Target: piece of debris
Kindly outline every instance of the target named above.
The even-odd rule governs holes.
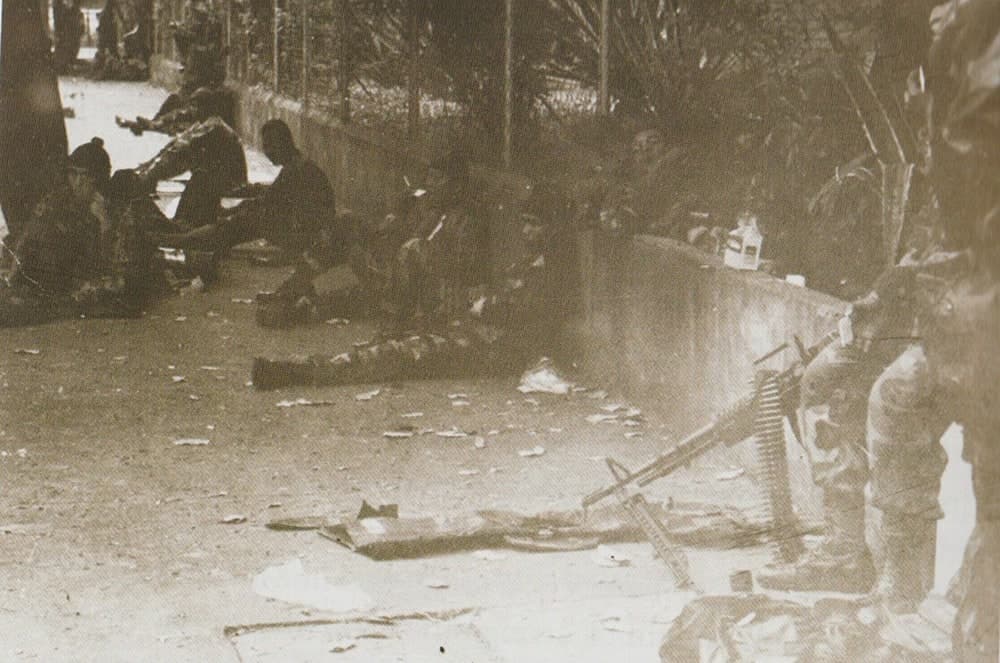
[[[524,401],[525,403],[536,407],[540,406],[540,402],[536,399],[532,398],[525,398]]]
[[[627,556],[605,545],[599,545],[590,558],[599,566],[611,568],[627,566],[631,565],[631,559]]]
[[[409,412],[399,415],[403,418],[416,418],[424,416],[424,412]]]
[[[414,430],[407,430],[391,430],[383,432],[383,437],[394,439],[409,438],[414,435]]]
[[[445,438],[461,438],[468,437],[468,433],[454,427],[450,429],[437,431],[436,434],[437,436]]]
[[[304,398],[300,398],[293,400],[286,400],[276,403],[276,407],[283,408],[287,408],[299,406],[328,406],[335,405],[335,401],[320,400],[322,401],[315,401]]]
[[[623,434],[626,439],[630,439],[644,436],[642,431],[627,431]]]
[[[432,589],[444,589],[449,588],[449,584],[441,579],[430,578],[425,581],[425,586]]]
[[[356,585],[340,586],[333,586],[321,575],[307,575],[300,559],[292,559],[283,565],[269,567],[254,578],[252,587],[254,592],[265,597],[327,611],[338,612],[366,611],[372,608],[373,600]]]
[[[479,474],[479,470],[473,469],[462,469],[457,472],[461,476],[475,476]]]
[[[718,473],[715,477],[717,481],[726,481],[735,479],[745,474],[745,468],[740,467]]]
[[[550,433],[561,433],[565,430],[563,428],[555,427],[550,427],[546,430]]]
[[[16,455],[20,458],[26,458],[28,454],[26,448],[20,448],[15,451]]]
[[[246,516],[239,514],[230,514],[221,519],[219,523],[226,524],[236,524],[245,523],[247,520]]]
[[[174,321],[178,322],[182,322],[187,320],[187,317],[185,316],[178,316],[174,318]]]
[[[594,414],[586,417],[586,421],[592,424],[596,424],[610,422],[618,420],[618,414]]]
[[[186,380],[185,376],[179,375],[174,375],[171,379],[173,383],[180,383],[185,381]]]
[[[613,403],[600,406],[600,409],[609,413],[613,413],[625,409],[625,405],[618,403]]]
[[[519,456],[527,458],[530,457],[536,457],[544,455],[545,451],[544,447],[540,446],[537,446],[531,449],[519,450],[518,452]]]
[[[330,653],[343,653],[355,648],[357,645],[356,641],[348,639],[336,642],[332,644],[329,650]]]
[[[189,394],[189,400],[196,401],[200,400],[200,396],[196,394]]]
[[[198,367],[201,369],[199,370],[210,371],[217,371],[222,370],[217,366],[205,365]]]
[[[272,502],[268,504],[266,508],[270,509],[283,507],[281,502]]]
[[[14,354],[35,355],[39,355],[41,352],[41,350],[32,348],[19,348],[14,350]]]
[[[602,400],[607,398],[608,393],[604,390],[593,390],[588,393],[586,397],[597,400]]]
[[[250,305],[254,303],[253,299],[247,298],[232,298],[231,301],[233,303]]]
[[[574,385],[560,375],[549,358],[543,357],[535,366],[525,371],[517,388],[522,393],[547,393],[561,395],[567,395]]]
[[[360,401],[369,401],[381,393],[381,388],[377,388],[370,391],[359,393],[355,395],[355,400]]]
[[[350,324],[350,320],[345,318],[332,318],[325,321],[325,323],[330,325],[337,326],[345,326]]]
[[[464,393],[451,393],[446,396],[450,400],[468,400],[468,395]]]
[[[181,438],[173,441],[174,446],[204,446],[209,444],[211,442],[207,439],[201,438]]]
[[[469,406],[470,402],[466,400],[457,399],[450,402],[453,407],[460,407]]]
[[[474,443],[474,447],[477,449],[484,449],[486,446],[486,439],[480,436],[476,436]]]

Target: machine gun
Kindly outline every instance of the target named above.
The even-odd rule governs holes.
[[[798,437],[794,414],[798,401],[799,386],[805,366],[840,334],[834,330],[808,348],[795,338],[799,359],[783,371],[758,371],[754,390],[727,409],[712,421],[689,435],[671,449],[632,473],[610,457],[606,461],[615,480],[613,484],[587,495],[582,503],[585,508],[614,495],[628,515],[650,540],[658,554],[669,567],[678,587],[691,586],[686,559],[682,551],[673,549],[666,526],[653,514],[641,493],[629,493],[628,489],[634,486],[645,486],[678,470],[720,445],[732,446],[752,436],[756,438],[767,495],[770,524],[776,528],[787,526],[792,518],[784,443],[783,420],[787,416],[793,423],[793,430]],[[793,547],[801,545],[798,540],[788,536],[778,536],[777,540],[782,557],[793,558],[799,553]],[[788,348],[787,342],[755,361],[756,366]]]

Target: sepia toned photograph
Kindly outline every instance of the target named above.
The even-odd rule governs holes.
[[[633,663],[1000,663],[1000,0],[0,0],[0,663]]]

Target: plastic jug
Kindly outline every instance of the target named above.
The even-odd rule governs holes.
[[[749,270],[757,270],[759,266],[763,238],[757,224],[757,217],[750,214],[743,214],[738,220],[738,226],[728,234],[723,258],[726,266],[736,269]]]

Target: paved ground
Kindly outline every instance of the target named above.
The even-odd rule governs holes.
[[[605,454],[636,466],[662,449],[670,424],[651,413],[638,438],[619,425],[585,422],[605,403],[582,395],[523,397],[514,378],[424,382],[257,393],[247,386],[251,357],[340,351],[373,333],[366,322],[267,333],[253,325],[253,308],[242,302],[280,281],[286,272],[232,259],[215,289],[162,302],[137,321],[73,321],[0,334],[0,661],[295,661],[318,660],[656,661],[660,638],[688,596],[671,593],[667,574],[646,545],[619,546],[632,565],[608,569],[594,562],[591,552],[466,554],[376,563],[309,532],[278,533],[264,528],[269,519],[286,516],[354,514],[362,501],[400,504],[401,515],[463,513],[482,508],[508,508],[530,513],[577,506],[580,496],[606,482]],[[133,165],[153,154],[166,140],[153,134],[139,139],[113,126],[113,114],[152,114],[164,93],[148,86],[63,81],[64,103],[77,112],[67,123],[71,146],[103,134],[116,166]],[[306,574],[322,576],[352,613],[266,598],[253,589],[256,576],[297,559]],[[746,505],[754,499],[747,477],[721,483],[715,476],[725,465],[711,462],[652,488],[652,494]],[[705,591],[723,591],[731,570],[764,563],[765,551],[698,551],[691,556],[695,579]],[[226,626],[408,614],[423,616],[397,625],[272,627],[227,638]],[[382,432],[407,421],[436,430],[456,427],[483,436],[487,445],[429,435],[391,441]],[[333,401],[331,406],[279,408],[277,402],[300,397]],[[249,155],[257,179],[273,174],[258,154]],[[206,446],[174,446],[177,438],[206,438]],[[517,451],[543,446],[541,457],[523,458]],[[354,397],[376,387],[382,391],[367,402]],[[232,513],[247,517],[241,524],[219,522]],[[461,393],[469,405],[456,406],[448,396]],[[472,611],[450,620],[440,614],[463,609]]]
[[[604,403],[584,396],[524,398],[514,378],[473,381],[441,381],[258,393],[246,386],[252,356],[339,351],[373,333],[363,322],[266,333],[253,325],[253,308],[242,302],[283,279],[284,269],[252,267],[236,258],[227,264],[218,288],[163,302],[138,321],[74,321],[0,333],[0,660],[79,661],[135,661],[311,660],[328,656],[333,635],[316,626],[312,635],[265,632],[228,640],[222,630],[229,625],[345,617],[341,613],[265,598],[253,591],[253,578],[269,567],[298,558],[307,574],[321,574],[334,586],[356,585],[365,615],[476,609],[454,625],[413,630],[433,647],[436,660],[465,660],[462,642],[489,654],[484,660],[655,660],[659,639],[685,597],[670,595],[668,576],[646,545],[622,545],[631,567],[601,568],[588,553],[453,555],[401,562],[372,562],[310,532],[276,533],[263,527],[274,516],[353,514],[363,500],[398,503],[403,515],[460,513],[479,508],[512,508],[528,513],[577,506],[579,497],[608,480],[600,457],[610,453],[633,465],[655,454],[667,433],[662,421],[647,421],[644,438],[625,438],[623,426],[585,422]],[[166,139],[152,134],[139,139],[113,126],[113,115],[152,114],[164,93],[148,86],[64,80],[64,102],[77,116],[67,122],[71,146],[102,134],[116,167],[133,165],[153,154]],[[705,585],[722,589],[730,567],[747,565],[748,558],[730,553],[698,553],[694,573]],[[485,436],[487,446],[430,435],[390,441],[381,432],[409,420],[439,431],[453,426]],[[716,484],[711,467],[657,493],[714,497],[741,481]],[[278,401],[299,397],[333,400],[334,406],[278,408]],[[249,155],[257,179],[272,175],[258,154]],[[174,439],[207,438],[208,446],[178,447]],[[517,452],[540,445],[546,450],[542,457],[523,458]],[[382,391],[370,401],[355,400],[355,394],[377,387]],[[456,408],[448,394],[465,393],[470,404]],[[243,524],[221,524],[230,513],[247,516]],[[448,588],[429,588],[428,578],[440,579]],[[425,413],[415,420],[400,417],[415,410]]]

